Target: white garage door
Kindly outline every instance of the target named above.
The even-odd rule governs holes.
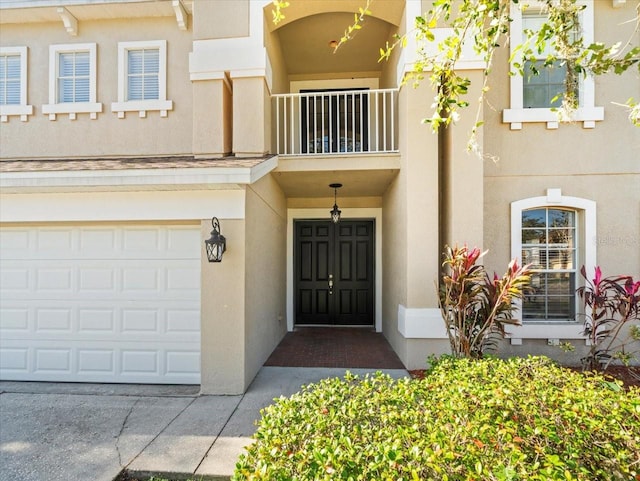
[[[193,384],[200,383],[200,230],[195,226],[119,225],[96,225],[74,226],[9,227],[0,229],[0,378],[5,380]]]

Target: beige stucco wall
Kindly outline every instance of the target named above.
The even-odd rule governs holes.
[[[246,231],[245,318],[244,343],[245,347],[245,371],[244,376],[245,388],[249,385],[260,368],[285,334],[287,329],[286,314],[286,219],[286,202],[282,191],[271,176],[267,176],[246,189]]]
[[[221,232],[227,239],[227,248],[221,263],[208,263],[203,241],[201,257],[202,261],[201,270],[201,394],[242,394],[246,388],[244,372],[246,368],[245,357],[245,244],[246,236],[244,219],[220,219]],[[208,219],[201,222],[201,238],[206,239],[210,238],[211,221]]]
[[[28,46],[28,103],[34,107],[34,113],[26,123],[13,116],[0,130],[1,158],[57,158],[62,157],[167,155],[191,153],[193,115],[191,83],[189,79],[188,54],[191,49],[191,32],[178,30],[175,18],[85,21],[80,22],[77,36],[71,37],[65,31],[61,23],[2,24],[1,46]],[[117,101],[118,71],[117,67],[118,41],[163,40],[167,40],[167,60],[169,66],[167,76],[167,99],[172,100],[174,105],[167,118],[160,118],[160,112],[147,112],[147,118],[139,118],[137,112],[126,113],[126,119],[119,119],[111,110],[111,103]],[[70,120],[66,114],[60,114],[54,122],[42,113],[42,105],[49,103],[49,44],[97,43],[97,102],[103,103],[103,112],[94,120],[90,120],[89,114],[78,114],[77,120]]]
[[[233,83],[233,152],[239,156],[251,156],[262,155],[270,150],[271,136],[271,127],[270,123],[271,113],[270,95],[264,77],[240,77],[232,79]]]
[[[231,153],[232,144],[232,95],[230,83],[225,79],[214,79],[216,80],[193,81],[193,155],[204,157],[215,156],[221,156]]]
[[[193,2],[193,18],[194,40],[200,40],[239,37],[245,37],[249,35],[249,12],[250,0],[197,0]]]
[[[421,121],[433,100],[429,85],[423,85],[416,89],[406,86],[401,88],[398,99],[399,119],[399,143],[401,155],[401,171],[383,197],[383,231],[384,235],[383,254],[383,332],[407,367],[418,367],[416,358],[420,358],[420,367],[424,366],[424,355],[419,346],[426,342],[405,339],[398,330],[398,305],[410,308],[437,308],[435,288],[438,270],[438,218],[437,137]]]

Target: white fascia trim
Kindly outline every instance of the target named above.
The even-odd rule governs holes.
[[[287,329],[292,332],[294,328],[294,261],[293,257],[294,241],[294,220],[301,219],[307,220],[314,219],[329,219],[329,208],[320,209],[316,208],[308,209],[299,209],[288,209],[287,220],[287,240],[286,281],[287,285],[286,296]],[[382,246],[383,242],[382,231],[382,208],[350,208],[342,207],[342,218],[365,219],[375,219],[375,326],[376,332],[382,332],[382,292],[383,288],[382,281],[383,270],[382,259]]]
[[[447,339],[448,337],[442,316],[439,308],[406,308],[403,304],[398,304],[398,331],[406,338],[429,339]]]
[[[0,222],[66,222],[172,220],[193,220],[210,219],[213,210],[220,219],[242,219],[245,215],[245,192],[241,190],[180,190],[182,191],[110,192],[44,193],[26,194],[0,194]]]
[[[160,169],[104,170],[74,171],[4,172],[0,178],[0,188],[14,192],[25,190],[35,192],[39,189],[60,189],[64,191],[75,188],[100,187],[131,187],[148,188],[166,186],[176,186],[223,185],[244,185],[253,183],[277,167],[277,158],[272,158],[254,167],[226,167],[204,168]]]

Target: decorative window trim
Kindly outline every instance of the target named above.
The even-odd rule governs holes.
[[[0,55],[20,55],[20,104],[6,105],[0,105],[0,122],[8,122],[10,116],[19,116],[21,121],[26,122],[29,116],[33,114],[33,106],[27,104],[27,70],[28,50],[26,46],[19,46],[15,47],[0,47]]]
[[[522,252],[522,211],[538,207],[557,207],[576,210],[580,216],[579,229],[576,236],[576,246],[582,256],[587,272],[593,272],[597,263],[596,256],[596,202],[586,199],[562,195],[561,189],[547,189],[547,195],[519,200],[511,203],[511,257],[520,259]],[[574,321],[558,321],[540,322],[525,323],[520,326],[508,326],[507,330],[512,344],[520,344],[522,339],[580,339],[585,337],[581,334],[581,324]],[[518,304],[517,318],[522,321],[521,303]],[[581,263],[576,259],[577,265]]]
[[[78,114],[88,113],[93,121],[97,118],[97,114],[102,112],[102,103],[96,102],[97,94],[96,90],[97,80],[97,48],[96,43],[60,44],[50,46],[49,65],[49,103],[42,106],[43,113],[49,116],[49,120],[55,121],[58,114],[68,114],[70,120],[76,120]],[[58,102],[57,84],[58,80],[58,58],[60,53],[71,53],[74,52],[89,52],[90,60],[90,85],[89,102]]]
[[[559,117],[560,113],[548,108],[538,108],[524,109],[523,104],[523,78],[520,74],[510,75],[510,108],[503,111],[503,123],[509,123],[511,130],[522,130],[522,123],[546,123],[547,129],[557,129],[561,120]],[[595,106],[595,84],[593,76],[589,75],[581,79],[579,106],[568,120],[583,122],[583,128],[595,128],[596,122],[604,120],[604,108]],[[583,30],[582,34],[586,45],[594,42],[594,7],[593,0],[578,0],[578,4],[585,5],[582,15],[581,25]],[[512,20],[510,30],[510,43],[512,50],[522,43],[523,21],[523,14],[519,6],[513,6],[511,13]],[[514,55],[514,62],[521,62],[522,58],[519,52]],[[530,8],[534,9],[541,4],[535,0],[532,0]]]
[[[159,111],[161,117],[167,117],[168,111],[173,110],[173,102],[166,99],[167,55],[167,44],[166,40],[158,40],[156,41],[145,41],[123,42],[118,42],[118,102],[112,102],[111,111],[118,114],[118,118],[125,118],[126,112],[138,112],[140,118],[145,118],[148,111]],[[127,101],[128,50],[142,49],[143,48],[155,48],[159,49],[159,73],[158,78],[159,86],[158,91],[159,95],[159,99],[155,100],[143,100]]]

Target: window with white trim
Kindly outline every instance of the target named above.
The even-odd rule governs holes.
[[[147,111],[160,111],[161,117],[166,117],[168,111],[173,109],[173,102],[166,99],[167,57],[167,44],[165,40],[157,41],[123,42],[118,43],[118,102],[112,103],[112,111],[117,113],[119,118],[125,118],[126,112],[138,112],[140,117],[146,117]]]
[[[28,116],[33,114],[33,107],[27,104],[27,46],[19,47],[0,47],[0,121],[7,122],[10,116],[20,116],[22,121],[28,121]]]
[[[522,303],[522,316],[524,321],[554,320],[552,321],[575,321],[576,262],[576,223],[577,211],[548,207],[540,207],[522,210],[522,263],[530,265],[532,270],[530,288]]]
[[[596,203],[590,200],[562,195],[560,189],[547,189],[547,195],[519,200],[511,204],[511,256],[532,267],[531,290],[526,293],[517,315],[524,325],[508,329],[512,338],[578,339],[582,337],[578,317],[580,306],[576,291],[582,281],[578,273],[582,265],[586,266],[587,272],[593,272],[596,264]]]
[[[545,65],[545,59],[552,52],[548,45],[545,50],[537,53],[535,62],[526,61],[524,66],[523,87],[523,108],[556,108],[562,106],[562,99],[565,92],[565,78],[567,71],[566,63],[559,60],[550,65]],[[546,15],[524,14],[522,20],[523,30],[539,31],[546,19]]]
[[[47,114],[50,120],[56,120],[58,114],[68,114],[71,120],[76,120],[77,114],[88,113],[91,119],[96,119],[98,113],[102,112],[102,104],[96,101],[97,94],[96,90],[97,76],[97,47],[95,43],[86,44],[67,44],[50,46],[49,72],[49,104],[43,106],[43,113]]]
[[[531,63],[526,63],[524,70],[524,76],[516,73],[510,77],[510,108],[503,111],[503,123],[509,123],[512,130],[521,130],[523,123],[537,122],[546,124],[547,128],[552,129],[558,128],[561,114],[553,109],[562,104],[562,94],[565,90],[564,81],[566,69],[559,61],[553,66],[543,67],[544,59],[550,51],[540,53],[535,66],[541,75],[531,75]],[[547,17],[542,12],[541,3],[533,0],[526,6],[513,6],[511,13],[512,17],[510,39],[511,48],[514,49],[525,40],[525,29],[537,31]],[[593,76],[580,77],[579,94],[579,106],[571,115],[571,120],[583,122],[583,128],[595,128],[595,122],[604,120],[604,108],[595,106],[595,86]],[[578,0],[578,4],[585,5],[580,17],[581,34],[585,44],[593,43],[594,36],[594,9],[593,0]],[[514,62],[522,63],[521,53],[512,51]]]

